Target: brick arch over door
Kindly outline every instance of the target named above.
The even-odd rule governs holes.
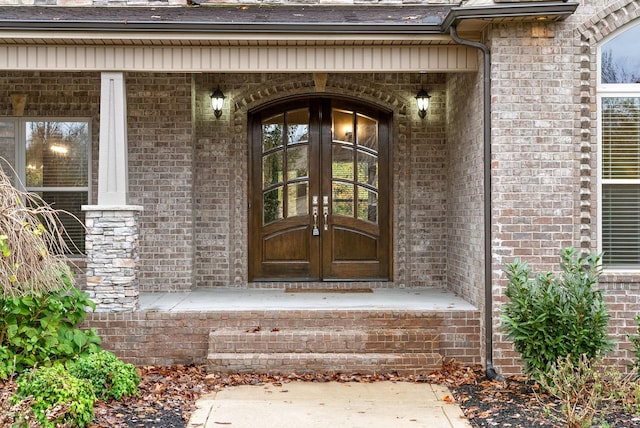
[[[603,11],[598,11],[577,28],[580,35],[580,48],[577,55],[576,63],[580,63],[579,74],[579,80],[584,83],[579,87],[575,89],[580,100],[580,119],[581,127],[579,131],[581,158],[580,178],[581,182],[581,248],[588,251],[596,250],[597,240],[597,232],[592,215],[593,208],[597,203],[597,171],[595,151],[591,146],[596,144],[595,140],[597,133],[597,121],[593,119],[592,112],[596,111],[596,87],[598,76],[596,68],[592,65],[597,63],[597,45],[606,37],[621,28],[640,18],[640,0],[625,0],[608,7]]]
[[[408,93],[397,94],[388,90],[389,86],[379,83],[372,79],[373,75],[349,74],[339,75],[329,74],[324,92],[317,92],[311,74],[296,77],[284,76],[271,80],[260,88],[250,87],[233,95],[232,115],[233,131],[232,145],[234,153],[231,157],[235,174],[231,184],[234,192],[242,192],[242,196],[232,198],[233,201],[247,201],[248,193],[248,138],[247,131],[249,110],[260,105],[291,96],[317,94],[333,94],[355,98],[393,110],[393,137],[392,169],[394,190],[393,210],[394,226],[393,234],[394,238],[394,278],[400,281],[405,281],[407,268],[405,262],[408,245],[407,231],[396,226],[406,223],[408,218],[408,172],[398,173],[398,165],[407,164],[410,154],[407,142],[411,140],[410,136],[411,122],[410,117],[412,96]],[[230,254],[232,282],[237,286],[246,285],[248,278],[247,215],[246,204],[234,202],[231,208]]]

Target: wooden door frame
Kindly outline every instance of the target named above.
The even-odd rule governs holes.
[[[248,166],[248,237],[247,241],[248,277],[250,282],[282,282],[299,281],[299,278],[256,278],[255,273],[259,271],[260,258],[255,256],[254,246],[257,235],[251,231],[264,226],[256,223],[259,217],[252,212],[254,199],[257,191],[254,187],[254,181],[261,171],[256,170],[259,163],[254,160],[254,145],[260,138],[260,129],[256,121],[257,117],[263,118],[287,110],[316,105],[321,111],[325,102],[322,100],[328,100],[331,106],[351,109],[380,118],[380,132],[386,133],[386,177],[379,177],[380,182],[387,186],[387,201],[384,205],[386,221],[379,223],[380,235],[385,234],[386,245],[387,275],[383,278],[362,278],[368,281],[393,281],[393,203],[394,199],[393,190],[393,112],[389,108],[355,97],[326,93],[319,94],[312,93],[282,98],[265,103],[248,110]],[[317,147],[310,150],[309,157],[321,156],[322,146],[321,142],[315,145],[310,142],[309,147]],[[318,189],[312,189],[310,181],[309,195],[318,194],[323,180],[321,176],[316,185]],[[324,278],[320,277],[317,281],[359,281],[356,279]],[[327,130],[319,127],[326,127],[327,123],[319,118],[317,125],[321,134]],[[310,122],[310,132],[314,126]],[[312,114],[311,121],[316,120]]]

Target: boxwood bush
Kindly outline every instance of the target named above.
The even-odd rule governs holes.
[[[135,367],[131,364],[127,364],[118,359],[113,353],[106,351],[99,352],[80,356],[77,360],[70,364],[69,370],[71,374],[79,378],[88,380],[92,385],[96,396],[100,399],[106,399],[113,398],[119,401],[124,395],[138,395],[138,385],[140,381],[140,377]]]
[[[579,364],[579,359],[584,357],[594,358],[611,349],[613,343],[606,333],[609,317],[603,298],[602,290],[596,288],[598,278],[600,273],[599,266],[600,256],[594,253],[585,255],[580,255],[574,247],[563,249],[560,253],[560,273],[555,276],[552,272],[540,273],[534,279],[527,263],[517,260],[506,267],[506,274],[509,282],[504,293],[509,300],[503,305],[501,316],[502,327],[525,363],[525,371],[535,379],[539,379],[561,358],[570,358],[575,365]]]
[[[62,425],[85,427],[92,421],[94,414],[93,409],[96,398],[90,381],[72,376],[66,368],[59,362],[49,367],[43,367],[25,371],[17,378],[18,388],[12,400],[14,404],[27,399],[31,401],[31,407],[36,417],[43,427],[52,428]]]

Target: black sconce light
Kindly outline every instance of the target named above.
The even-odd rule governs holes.
[[[418,107],[418,111],[420,118],[424,119],[426,116],[427,110],[429,106],[429,100],[431,97],[426,90],[422,89],[417,93],[416,98],[417,103]]]
[[[210,96],[211,98],[211,103],[214,114],[216,118],[220,118],[222,114],[222,109],[224,102],[225,96],[219,87],[213,91]]]

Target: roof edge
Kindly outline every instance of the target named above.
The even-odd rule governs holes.
[[[322,34],[330,34],[334,33],[351,34],[443,34],[441,25],[427,24],[384,24],[334,23],[330,24],[320,23],[306,23],[302,24],[282,23],[224,23],[176,22],[168,23],[164,22],[108,21],[47,21],[8,21],[0,19],[0,30],[41,30],[86,31],[120,32],[143,31],[147,32],[214,33],[256,33],[271,34],[275,33]]]
[[[489,20],[503,18],[518,18],[529,17],[534,18],[553,17],[557,20],[563,20],[574,13],[580,5],[576,2],[569,2],[565,0],[545,3],[524,3],[505,5],[497,5],[470,7],[456,7],[452,8],[445,18],[442,24],[442,32],[448,32],[449,27],[457,25],[461,21],[471,19]]]
[[[0,30],[44,31],[57,30],[76,32],[114,32],[129,33],[133,32],[211,34],[219,33],[234,34],[355,34],[442,35],[449,34],[449,28],[465,20],[485,20],[517,18],[527,18],[545,20],[562,20],[574,13],[580,5],[576,2],[565,1],[537,2],[469,7],[454,7],[449,10],[441,23],[412,23],[408,24],[386,23],[327,23],[253,22],[247,23],[221,22],[173,21],[161,21],[116,19],[109,20],[81,19],[70,20],[48,21],[33,19],[13,20],[0,17]]]

